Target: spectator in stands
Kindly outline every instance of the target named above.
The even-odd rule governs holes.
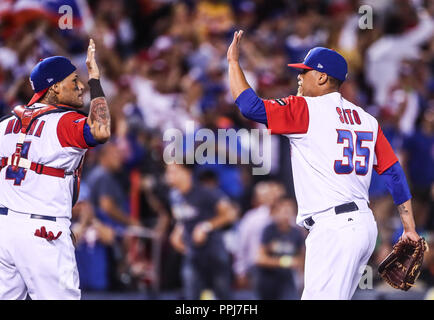
[[[261,234],[266,225],[270,222],[270,206],[280,197],[284,195],[284,187],[278,183],[272,182],[260,182],[256,184],[254,191],[254,208],[245,213],[237,226],[237,247],[234,259],[234,268],[237,284],[239,288],[246,289],[253,288],[253,279],[252,268],[254,267],[258,250],[260,245],[261,238]]]
[[[130,217],[128,209],[128,199],[115,174],[122,168],[122,157],[117,146],[114,142],[109,142],[99,150],[98,164],[85,178],[90,190],[89,198],[91,202],[96,210],[96,216],[106,223],[113,226],[117,232],[122,232],[126,226],[141,224]]]
[[[306,55],[309,51],[311,49],[317,46],[323,46],[326,40],[326,35],[322,29],[314,30],[315,25],[314,24],[311,15],[301,15],[294,22],[294,33],[288,36],[286,40],[286,46],[288,53],[289,58],[289,62],[294,63],[297,61],[302,61]]]
[[[296,203],[293,199],[282,198],[275,201],[272,205],[270,211],[272,222],[263,229],[261,236],[261,243],[258,250],[256,260],[256,288],[257,296],[262,300],[292,300],[300,298],[300,292],[297,287],[296,272],[303,269],[304,261],[304,235],[301,229],[295,223],[295,219],[297,211]]]
[[[430,190],[434,181],[434,156],[433,152],[434,146],[434,105],[424,111],[421,115],[420,120],[420,125],[416,131],[405,139],[403,149],[402,160],[412,183],[412,187],[416,190],[428,193]]]
[[[375,91],[375,103],[382,107],[387,104],[387,96],[390,89],[397,81],[402,60],[405,59],[418,59],[420,54],[420,45],[432,37],[434,27],[434,23],[432,18],[428,12],[422,11],[419,14],[419,20],[416,26],[407,26],[405,16],[415,14],[415,8],[409,5],[407,12],[397,12],[393,9],[389,10],[386,16],[384,24],[384,34],[368,48],[365,67],[367,81]]]
[[[405,139],[402,154],[402,162],[412,184],[412,190],[416,197],[415,201],[422,211],[426,212],[425,222],[428,230],[434,230],[434,206],[433,208],[434,199],[432,192],[434,185],[434,156],[433,152],[434,148],[434,107],[430,107],[421,114],[420,121],[420,125],[414,133]],[[415,209],[415,212],[419,211]]]
[[[415,129],[416,121],[420,113],[420,96],[418,90],[419,85],[417,75],[415,75],[416,65],[418,64],[418,60],[414,61],[407,61],[403,60],[400,65],[397,83],[390,87],[390,91],[388,94],[387,104],[384,108],[384,111],[390,116],[396,127],[401,135],[406,136],[412,135]]]
[[[84,200],[87,196],[83,196],[73,209],[73,222],[71,228],[74,237],[73,238],[76,247],[75,251],[80,280],[80,288],[83,290],[106,290],[110,288],[110,277],[109,273],[110,269],[107,249],[115,242],[115,234],[114,230],[100,221],[95,216],[93,207],[88,200]],[[82,185],[81,195],[83,193],[85,185]]]
[[[95,216],[105,224],[111,227],[116,232],[116,240],[110,248],[108,253],[112,283],[117,287],[125,286],[120,280],[120,274],[129,275],[129,266],[126,258],[130,244],[131,238],[125,236],[129,226],[141,226],[140,221],[134,219],[130,216],[128,198],[117,175],[122,167],[122,156],[115,142],[108,142],[99,150],[98,159],[98,165],[93,168],[85,178],[85,180],[90,190],[89,195],[89,199],[95,211]]]
[[[182,270],[182,276],[185,299],[199,299],[204,290],[212,290],[217,299],[229,299],[231,295],[231,263],[229,254],[225,247],[222,236],[222,229],[235,221],[237,217],[237,212],[224,194],[217,189],[201,186],[193,179],[193,173],[190,165],[176,164],[168,164],[166,170],[166,178],[168,185],[172,187],[171,196],[171,205],[176,224],[171,235],[171,242],[176,249],[184,255]]]

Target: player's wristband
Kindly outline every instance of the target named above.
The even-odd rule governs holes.
[[[88,82],[90,88],[90,92],[91,100],[92,100],[99,97],[103,97],[105,96],[102,88],[100,82],[100,80],[98,79],[91,78]]]
[[[289,268],[292,264],[293,262],[293,258],[291,256],[285,255],[279,259],[279,265],[283,268]]]

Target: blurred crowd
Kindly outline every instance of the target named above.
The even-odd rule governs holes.
[[[74,21],[74,28],[62,30],[42,13],[11,15],[0,15],[0,116],[9,113],[13,106],[27,103],[33,93],[28,79],[31,70],[40,58],[56,55],[68,56],[76,66],[82,79],[87,79],[85,60],[89,37],[95,40],[102,85],[111,110],[113,137],[108,144],[91,149],[86,156],[81,182],[80,202],[73,209],[74,230],[82,290],[181,290],[178,298],[231,298],[233,292],[243,293],[242,297],[268,299],[297,299],[303,287],[303,263],[305,230],[295,225],[296,206],[292,180],[289,143],[285,137],[272,136],[271,173],[264,176],[252,176],[250,164],[166,165],[163,159],[165,130],[173,128],[186,132],[185,121],[192,120],[197,128],[221,129],[260,128],[265,126],[244,119],[230,96],[227,73],[226,51],[235,30],[244,29],[241,61],[248,81],[262,98],[277,98],[296,93],[296,73],[286,68],[287,63],[301,62],[311,47],[323,46],[337,50],[348,60],[349,76],[340,89],[343,96],[375,116],[398,156],[406,173],[412,192],[417,231],[434,246],[434,1],[426,0],[291,0],[183,0],[87,0],[90,14],[86,23]],[[379,231],[378,243],[369,265],[375,270],[402,232],[398,213],[381,177],[374,172],[370,189],[371,207],[377,220]],[[427,253],[418,285],[422,290],[434,286],[434,249]],[[372,8],[372,28],[359,24],[365,12],[358,9],[365,4]],[[385,286],[374,271],[374,286]],[[206,250],[196,250],[203,242],[210,246]],[[215,222],[215,227],[202,222],[210,218]]]

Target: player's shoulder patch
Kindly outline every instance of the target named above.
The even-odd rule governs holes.
[[[280,99],[275,99],[275,100],[279,105],[284,106],[287,104],[284,100],[279,98]]]

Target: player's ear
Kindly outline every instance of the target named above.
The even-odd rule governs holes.
[[[323,84],[327,83],[328,79],[328,75],[325,73],[320,73],[319,77],[318,78],[318,84],[321,85],[325,85]]]
[[[57,95],[58,93],[59,95],[60,90],[60,86],[59,83],[55,83],[55,84],[51,86],[49,90],[53,90],[51,91]]]

